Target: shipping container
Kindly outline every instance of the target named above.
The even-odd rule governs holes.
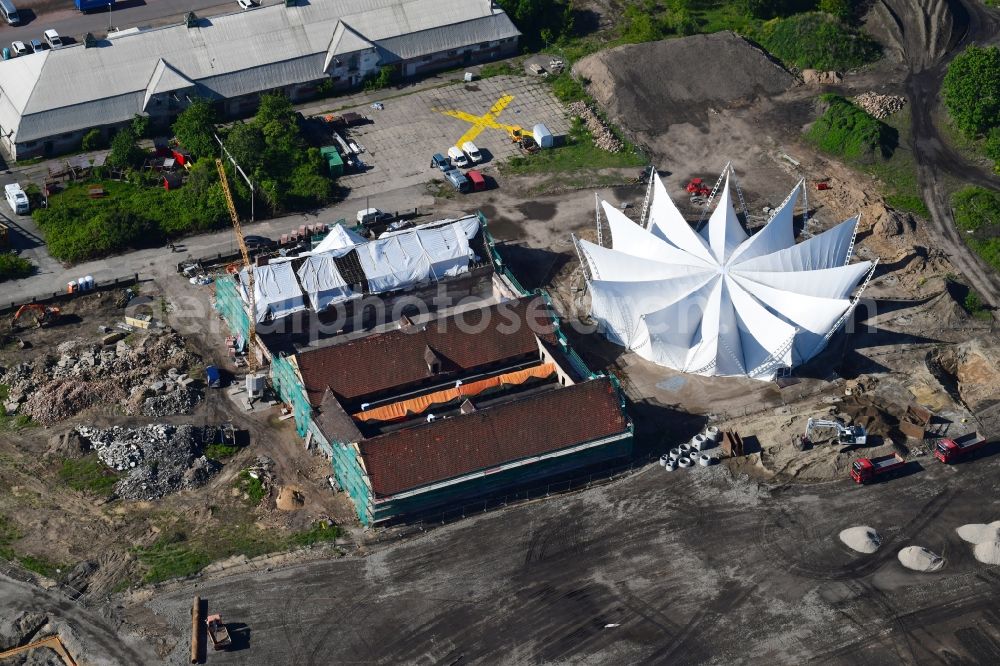
[[[75,0],[75,5],[78,10],[82,12],[85,12],[102,9],[107,9],[115,4],[115,0]]]

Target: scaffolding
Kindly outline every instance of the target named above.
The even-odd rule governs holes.
[[[250,321],[234,277],[230,276],[225,276],[215,280],[215,308],[222,316],[232,333],[245,341],[249,341],[249,328]]]
[[[290,407],[294,416],[297,433],[300,437],[306,437],[312,418],[312,408],[301,380],[292,362],[286,357],[280,357],[276,355],[272,358],[271,369],[271,376],[272,386],[283,402]]]

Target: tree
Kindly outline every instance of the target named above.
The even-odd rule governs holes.
[[[967,137],[973,138],[986,133],[994,127],[1000,126],[1000,49],[993,47],[984,48],[972,46],[952,60],[945,76],[942,89],[945,104],[954,123]]]
[[[215,132],[216,115],[214,109],[210,103],[204,100],[197,100],[182,112],[181,112],[172,127],[175,136],[181,145],[193,154],[196,158],[209,157],[217,153],[218,147],[213,136]]]
[[[138,138],[146,138],[148,135],[150,124],[150,117],[136,114],[133,119],[131,124],[131,128],[134,134]]]
[[[143,153],[136,144],[136,137],[131,127],[127,126],[119,131],[114,137],[111,143],[111,149],[106,161],[109,166],[117,168],[135,167],[140,165],[143,157]]]
[[[239,165],[249,174],[253,173],[262,166],[266,147],[264,135],[257,123],[236,123],[231,128],[226,136],[225,143],[227,149]]]
[[[985,152],[988,157],[994,161],[994,170],[1000,174],[1000,127],[994,127],[989,132],[985,144]]]
[[[820,0],[818,7],[820,10],[828,13],[842,20],[847,21],[852,17],[853,9],[853,0]]]
[[[92,151],[102,149],[106,144],[103,135],[100,129],[94,127],[85,134],[82,140],[81,149],[84,151]]]

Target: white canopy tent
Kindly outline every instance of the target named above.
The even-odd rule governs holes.
[[[314,311],[320,312],[335,304],[359,297],[347,284],[336,265],[335,258],[343,255],[347,251],[343,248],[322,253],[314,253],[306,259],[300,267],[297,273],[302,288],[308,295]]]
[[[254,268],[255,317],[257,322],[263,322],[269,314],[274,320],[306,309],[303,293],[297,282],[290,263],[276,263]],[[245,268],[239,272],[241,297],[248,303],[247,286],[249,281]]]
[[[394,234],[356,246],[359,259],[368,281],[370,293],[382,293],[409,287],[431,279],[441,279],[454,276],[468,271],[470,261],[474,259],[474,254],[470,248],[467,225],[460,220],[439,227],[414,229]]]
[[[875,264],[867,261],[850,264],[858,218],[851,218],[826,232],[795,245],[793,228],[794,208],[805,192],[801,180],[759,233],[749,237],[739,220],[731,198],[732,170],[728,165],[716,197],[717,205],[701,233],[692,228],[672,202],[658,175],[653,173],[645,223],[638,226],[614,206],[600,202],[613,240],[611,249],[580,239],[576,244],[588,276],[592,314],[607,337],[655,363],[693,374],[772,379],[779,370],[800,364],[818,353],[854,308],[850,295],[867,274],[869,280]]]
[[[365,238],[341,224],[335,224],[328,233],[326,237],[313,249],[312,254],[352,247],[359,244],[367,242]]]

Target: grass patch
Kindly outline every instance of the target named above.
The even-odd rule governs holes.
[[[231,457],[237,453],[240,449],[240,447],[235,445],[229,445],[214,443],[205,447],[204,453],[206,457],[213,460],[220,461]]]
[[[255,506],[259,505],[268,494],[263,482],[259,478],[255,478],[251,475],[249,470],[244,469],[240,473],[237,478],[235,486],[246,495],[247,501],[250,505]]]
[[[73,489],[82,492],[86,492],[100,496],[109,496],[118,478],[113,471],[101,462],[96,453],[90,453],[78,459],[67,458],[63,460],[59,473],[60,478]]]
[[[57,578],[61,572],[62,567],[44,557],[18,554],[10,545],[21,538],[24,534],[5,516],[0,513],[0,557],[8,560],[17,562],[25,569],[53,579]]]
[[[996,270],[1000,270],[1000,192],[980,187],[966,187],[954,193],[951,200],[956,224],[962,231],[967,244],[985,261]]]
[[[335,541],[340,534],[340,530],[338,526],[329,524],[324,521],[317,521],[309,530],[293,534],[288,540],[289,546],[298,546],[302,547],[311,546],[317,543]]]
[[[559,75],[550,76],[546,79],[549,84],[554,95],[562,102],[567,103],[578,101],[585,101],[590,102],[591,100],[583,85],[580,81],[573,77],[568,68]]]
[[[646,158],[638,150],[626,143],[625,149],[617,153],[610,153],[599,148],[595,145],[591,135],[578,119],[574,119],[570,132],[563,145],[540,151],[532,155],[511,157],[501,168],[507,173],[519,175],[608,168],[634,167],[645,166]]]
[[[34,272],[35,268],[34,264],[28,260],[11,252],[0,252],[0,282],[18,279],[29,276]]]
[[[488,63],[482,66],[479,73],[478,78],[483,79],[504,75],[513,76],[522,76],[526,74],[524,70],[519,63],[508,60],[506,61]]]
[[[189,543],[187,534],[182,531],[174,531],[161,535],[151,546],[135,549],[139,560],[147,568],[143,580],[147,583],[155,583],[173,578],[189,576],[198,572],[210,563],[211,559],[208,553]]]
[[[36,425],[28,415],[8,415],[3,403],[7,401],[9,394],[9,387],[4,384],[0,384],[0,432],[7,431],[18,431]]]
[[[802,69],[811,68],[822,70],[844,70],[853,69],[877,60],[881,55],[881,47],[871,38],[828,14],[821,12],[810,12],[783,18],[777,18],[763,23],[759,29],[750,31],[749,36],[755,39],[768,51],[786,64]]]
[[[899,137],[897,130],[873,117],[841,96],[830,94],[820,95],[820,103],[826,107],[822,114],[806,133],[806,138],[823,151],[849,160],[869,162],[874,161],[877,157],[890,158],[898,145]]]

